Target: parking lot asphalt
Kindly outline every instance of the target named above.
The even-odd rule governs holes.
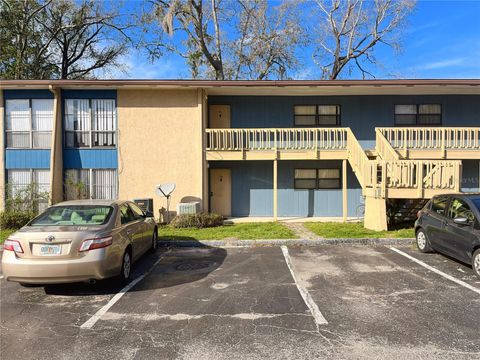
[[[470,267],[438,254],[422,254],[408,246],[394,246],[398,250],[436,269],[439,273],[426,268],[386,246],[326,246],[313,247],[201,248],[179,248],[162,251],[143,257],[135,268],[134,278],[149,273],[119,299],[113,298],[122,288],[108,280],[95,285],[77,284],[24,288],[17,284],[0,279],[1,357],[7,359],[107,359],[308,359],[325,357],[343,359],[443,359],[480,358],[480,294],[480,282]],[[97,321],[90,322],[100,312]]]

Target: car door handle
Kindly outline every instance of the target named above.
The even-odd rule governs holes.
[[[130,235],[134,232],[131,230],[126,230],[127,235],[131,236]]]

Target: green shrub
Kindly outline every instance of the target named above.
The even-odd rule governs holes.
[[[0,229],[18,229],[22,227],[28,223],[32,219],[36,216],[36,213],[31,211],[4,211],[0,213]]]
[[[202,228],[215,227],[223,225],[223,217],[220,215],[212,213],[199,213],[197,214],[184,214],[178,215],[171,221],[171,226],[175,228],[190,228],[194,227],[197,228]]]

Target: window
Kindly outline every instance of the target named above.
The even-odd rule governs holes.
[[[440,215],[445,216],[445,210],[448,203],[448,198],[446,197],[436,197],[438,198],[434,198],[432,202],[432,211]]]
[[[294,188],[297,189],[316,189],[317,185],[317,170],[315,169],[295,169],[295,173]]]
[[[297,189],[337,189],[341,188],[340,169],[295,169],[294,188]]]
[[[132,203],[129,203],[129,205],[132,210],[135,217],[135,219],[142,219],[144,218],[144,214],[142,210],[136,205]]]
[[[321,189],[338,189],[341,187],[340,178],[340,169],[318,169],[318,188]]]
[[[23,198],[26,196],[30,197],[32,194],[36,196],[35,202],[36,210],[41,211],[45,210],[48,206],[48,202],[50,189],[50,171],[42,169],[23,169],[19,170],[15,169],[16,170],[7,170],[7,180],[9,193],[7,196],[11,198]]]
[[[113,208],[109,206],[97,205],[70,205],[66,206],[57,206],[51,207],[42,214],[33,220],[29,225],[32,226],[47,226],[70,225],[101,225],[106,224],[109,220],[113,211]]]
[[[340,105],[294,105],[294,120],[295,126],[340,126]]]
[[[117,199],[117,173],[115,169],[69,169],[65,171],[65,197],[67,200],[80,199],[86,199],[90,198],[95,199]]]
[[[469,206],[463,201],[459,199],[453,199],[449,208],[448,213],[448,217],[454,219],[458,217],[463,217],[469,220],[470,223],[474,223],[475,217]]]
[[[53,117],[53,99],[16,99],[14,100],[6,100],[6,148],[51,148],[51,133],[54,120]]]
[[[472,201],[480,212],[480,198],[475,198],[473,199],[472,200]]]
[[[127,204],[123,204],[120,208],[120,212],[121,224],[125,224],[131,222],[135,220],[135,217],[131,209]]]
[[[115,100],[111,99],[67,99],[65,102],[65,147],[112,147],[116,146],[116,119]]]
[[[395,105],[395,125],[441,125],[441,118],[442,110],[440,104],[422,104],[418,105]]]

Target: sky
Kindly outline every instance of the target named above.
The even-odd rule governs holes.
[[[401,53],[395,53],[387,46],[377,47],[376,56],[381,65],[373,69],[376,78],[420,78],[424,79],[447,78],[480,78],[480,0],[460,1],[445,1],[419,0],[414,12],[409,18],[408,23],[403,32],[402,41],[402,49]],[[122,78],[134,78],[177,79],[190,77],[188,68],[181,57],[173,55],[167,55],[154,62],[150,62],[143,52],[127,54],[122,61],[128,69],[127,73],[115,72],[109,77]],[[320,73],[318,68],[313,62],[308,50],[299,53],[302,64],[296,71],[289,75],[295,79],[318,79]],[[353,74],[352,78],[358,78],[360,74]],[[132,6],[136,3],[132,1],[128,4]]]

